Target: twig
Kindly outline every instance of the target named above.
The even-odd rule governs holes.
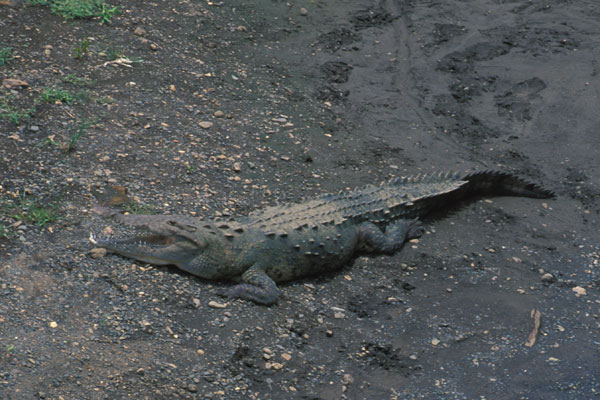
[[[534,321],[534,327],[527,340],[524,346],[531,347],[535,344],[541,323],[541,312],[537,310],[533,309],[532,308],[530,312],[530,316]]]

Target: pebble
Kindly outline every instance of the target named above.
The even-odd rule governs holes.
[[[193,305],[195,308],[199,308],[199,307],[201,303],[199,299],[195,298],[193,298],[192,301]]]
[[[308,14],[308,10],[305,8],[303,6],[300,10],[300,15],[305,16],[309,15]]]
[[[49,327],[52,328],[57,328],[58,324],[54,321],[52,321],[49,323]]]
[[[200,127],[204,129],[207,129],[212,127],[213,125],[213,123],[209,121],[201,121],[199,124]]]
[[[554,277],[551,273],[544,273],[541,277],[541,281],[549,283],[554,282],[555,278]]]
[[[222,303],[219,303],[215,301],[210,301],[208,304],[209,307],[219,309],[223,309],[227,307],[227,305]]]
[[[213,115],[218,118],[221,118],[225,116],[223,115],[225,115],[223,111],[219,110],[215,111]]]
[[[198,390],[198,389],[197,385],[193,384],[189,384],[188,386],[187,384],[187,390],[192,393],[196,393]]]
[[[239,162],[235,162],[233,165],[233,170],[236,172],[240,172],[241,170],[241,163]]]
[[[104,248],[94,248],[90,250],[89,254],[91,258],[96,259],[106,256],[107,252],[108,251]]]
[[[275,370],[279,370],[283,368],[283,364],[276,362],[272,363],[271,364],[271,368],[273,368]]]
[[[440,341],[440,340],[435,338],[431,340],[431,344],[434,346],[435,346],[439,345]]]
[[[27,82],[23,80],[8,78],[4,78],[2,82],[2,86],[5,88],[10,89],[18,89],[25,88],[29,86],[28,82]]]
[[[572,288],[572,291],[575,292],[576,296],[578,297],[584,295],[588,294],[587,293],[586,289],[582,287],[578,286]]]
[[[146,34],[146,30],[140,27],[136,27],[133,33],[136,35],[141,36],[145,36]]]

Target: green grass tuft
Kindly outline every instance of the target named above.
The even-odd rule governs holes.
[[[103,0],[28,0],[26,4],[34,6],[49,6],[51,12],[68,20],[71,19],[100,18],[101,23],[109,23],[115,15],[119,14],[120,10],[118,6],[111,6]]]
[[[14,123],[14,124],[18,125],[25,120],[30,118],[35,111],[34,107],[24,110],[20,110],[11,105],[12,96],[7,95],[0,98],[0,119],[7,119]]]
[[[93,81],[88,79],[77,77],[76,75],[72,74],[66,74],[62,79],[64,82],[69,83],[75,86],[89,86],[93,84]]]
[[[82,59],[89,54],[89,40],[87,39],[82,39],[79,43],[77,47],[76,46],[73,53],[73,57],[76,59]]]
[[[49,103],[55,103],[58,101],[68,104],[72,104],[77,100],[76,96],[69,92],[65,90],[56,88],[44,88],[40,96],[43,101]]]
[[[92,124],[92,122],[86,121],[80,123],[77,129],[69,138],[68,142],[66,143],[65,150],[68,153],[72,152],[76,149],[77,145],[78,142],[81,136]]]
[[[12,47],[3,47],[3,44],[0,43],[0,66],[2,66],[13,58],[13,54],[12,56],[13,51]]]
[[[122,210],[130,214],[155,214],[156,210],[151,205],[143,204],[132,200],[128,202],[121,204]]]

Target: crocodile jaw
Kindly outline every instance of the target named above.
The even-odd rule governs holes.
[[[124,239],[99,239],[92,233],[90,233],[89,241],[97,247],[105,248],[109,251],[123,256],[144,262],[157,265],[173,265],[180,266],[186,264],[198,254],[199,249],[196,244],[187,239],[180,236],[163,235],[155,234],[140,236],[136,236]]]

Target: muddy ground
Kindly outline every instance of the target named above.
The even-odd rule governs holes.
[[[11,57],[0,69],[1,77],[24,80],[29,86],[3,88],[0,127],[0,397],[7,399],[53,398],[374,399],[579,399],[600,397],[600,252],[599,74],[600,9],[596,2],[483,0],[403,1],[109,1],[123,11],[107,25],[97,19],[65,21],[44,7],[0,7],[0,48],[12,48]],[[280,303],[269,308],[238,300],[226,301],[216,294],[228,283],[204,281],[168,267],[152,267],[113,255],[91,258],[88,233],[120,228],[91,215],[94,188],[116,185],[128,188],[132,212],[179,213],[207,218],[222,214],[240,215],[261,207],[404,175],[444,170],[491,169],[511,171],[557,192],[554,200],[503,197],[470,201],[426,221],[427,235],[394,256],[360,258],[338,273],[283,285]],[[533,346],[524,345],[534,328],[531,309],[541,312],[541,326]],[[74,96],[51,97],[48,89],[60,89]],[[208,306],[211,301],[227,305],[223,309]]]

